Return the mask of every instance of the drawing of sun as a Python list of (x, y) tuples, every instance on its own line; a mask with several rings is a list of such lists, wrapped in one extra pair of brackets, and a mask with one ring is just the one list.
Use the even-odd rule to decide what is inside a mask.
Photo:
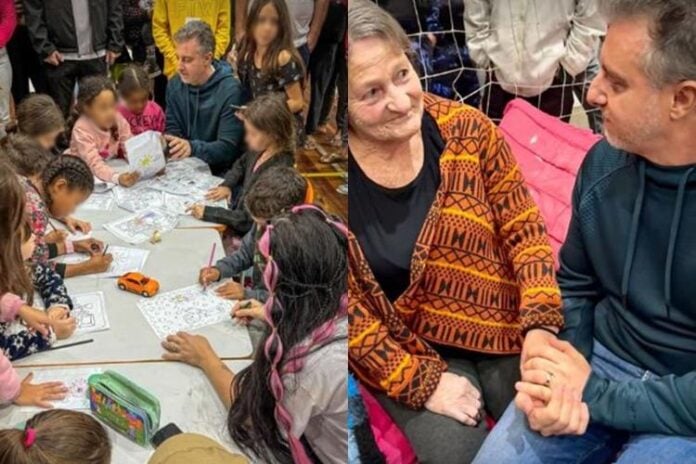
[(145, 168), (149, 167), (153, 164), (154, 160), (153, 156), (150, 154), (145, 154), (140, 160), (140, 167)]

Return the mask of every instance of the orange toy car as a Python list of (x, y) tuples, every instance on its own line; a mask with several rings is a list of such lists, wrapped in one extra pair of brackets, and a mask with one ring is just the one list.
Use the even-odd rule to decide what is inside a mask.
[(141, 295), (144, 297), (153, 297), (159, 290), (159, 282), (138, 272), (129, 272), (118, 278), (117, 284), (119, 289)]

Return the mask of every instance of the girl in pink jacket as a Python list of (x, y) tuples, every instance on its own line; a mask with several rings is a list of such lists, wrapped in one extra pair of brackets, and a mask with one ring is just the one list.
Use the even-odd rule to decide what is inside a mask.
[(105, 162), (110, 159), (120, 157), (126, 158), (124, 143), (132, 136), (129, 124), (117, 109), (118, 96), (114, 84), (107, 76), (91, 76), (82, 80), (79, 85), (76, 108), (77, 112), (77, 119), (72, 127), (70, 147), (68, 153), (81, 158), (88, 164), (93, 174), (102, 181), (115, 183), (127, 187), (134, 185), (140, 176), (137, 172), (118, 173)]
[(153, 131), (164, 133), (166, 120), (164, 111), (156, 102), (150, 99), (150, 79), (142, 67), (136, 64), (131, 64), (124, 69), (118, 81), (118, 90), (120, 94), (121, 102), (118, 107), (119, 111), (129, 124), (133, 135), (138, 135), (147, 131)]
[[(63, 385), (54, 383), (35, 385), (30, 383), (31, 376), (21, 381), (5, 353), (11, 351), (17, 341), (39, 345), (49, 343), (56, 338), (52, 329), (59, 328), (65, 324), (75, 324), (64, 310), (57, 309), (53, 314), (36, 309), (27, 304), (22, 295), (34, 296), (34, 287), (24, 261), (33, 251), (30, 231), (25, 213), (25, 200), (24, 191), (12, 167), (5, 161), (0, 161), (0, 244), (0, 322), (0, 340), (9, 341), (13, 346), (0, 346), (0, 403), (13, 402), (20, 405), (33, 405), (46, 407), (47, 401), (51, 399), (59, 399), (67, 393)], [(4, 331), (19, 317), (29, 329), (33, 329), (35, 333), (24, 330), (23, 338), (19, 339), (14, 335), (7, 337)]]

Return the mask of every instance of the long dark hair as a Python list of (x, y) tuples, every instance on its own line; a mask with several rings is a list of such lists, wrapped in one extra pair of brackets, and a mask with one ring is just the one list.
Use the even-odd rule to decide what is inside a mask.
[[(262, 72), (269, 74), (277, 74), (279, 67), (279, 55), (284, 50), (292, 54), (292, 59), (304, 70), (304, 65), (302, 59), (294, 46), (292, 35), (293, 28), (289, 11), (287, 6), (285, 0), (255, 0), (250, 8), (245, 25), (245, 35), (241, 42), (238, 56), (239, 58), (238, 63), (246, 63), (250, 62), (253, 67), (254, 63), (254, 55), (256, 51), (256, 45), (253, 34), (253, 30), (258, 21), (261, 10), (268, 4), (272, 4), (278, 14), (278, 36), (274, 39), (264, 57), (262, 64)], [(245, 66), (239, 66), (240, 78), (245, 79), (243, 75)]]
[(257, 129), (270, 137), (280, 152), (287, 152), (294, 153), (296, 145), (295, 134), (295, 119), (288, 106), (285, 97), (276, 93), (272, 93), (259, 96), (249, 103), (243, 111), (244, 118)]
[(0, 160), (0, 244), (0, 295), (10, 293), (30, 299), (33, 295), (33, 286), (25, 267), (21, 252), (21, 247), (25, 237), (23, 237), (27, 219), (25, 212), (25, 191), (11, 165), (4, 160)]
[(306, 355), (339, 338), (336, 333), (337, 321), (346, 316), (347, 300), (347, 230), (343, 224), (328, 216), (316, 206), (302, 205), (270, 221), (258, 244), (259, 250), (267, 262), (264, 273), (264, 282), (270, 294), (264, 308), (267, 325), (262, 341), (252, 364), (236, 376), (231, 387), (233, 402), (228, 418), (228, 427), (231, 437), (243, 450), (255, 454), (262, 462), (303, 463), (310, 462), (301, 441), (291, 433), (292, 415), (283, 405), (284, 392), (283, 376), (295, 374), (303, 369)]
[(27, 135), (19, 134), (10, 134), (6, 137), (0, 140), (0, 154), (12, 164), (17, 174), (26, 177), (31, 177), (42, 173), (46, 166), (53, 158), (50, 152), (46, 150), (33, 139)]
[[(74, 125), (81, 115), (84, 114), (85, 108), (90, 105), (103, 91), (108, 91), (112, 92), (115, 100), (118, 100), (118, 95), (116, 87), (112, 80), (108, 76), (95, 75), (84, 78), (79, 82), (77, 98), (75, 106), (72, 111), (68, 123), (68, 139), (71, 138)], [(110, 129), (111, 135), (114, 140), (119, 140), (118, 125), (114, 124)]]

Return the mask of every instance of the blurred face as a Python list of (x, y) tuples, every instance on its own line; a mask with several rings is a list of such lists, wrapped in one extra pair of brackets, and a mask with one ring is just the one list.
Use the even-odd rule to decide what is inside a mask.
[(45, 149), (51, 151), (55, 146), (57, 137), (63, 132), (63, 129), (61, 128), (36, 136), (36, 141)]
[(249, 149), (253, 151), (261, 152), (265, 150), (269, 147), (271, 142), (270, 138), (264, 133), (260, 131), (253, 125), (250, 122), (246, 121), (244, 122), (245, 132), (245, 141)]
[(108, 130), (116, 124), (117, 101), (113, 92), (109, 90), (103, 90), (90, 104), (85, 105), (84, 112), (95, 124), (104, 130)]
[(127, 109), (131, 112), (135, 114), (141, 114), (144, 110), (149, 100), (149, 92), (145, 90), (131, 92), (129, 95), (122, 97), (124, 103)]
[(278, 35), (279, 27), (279, 17), (278, 13), (273, 5), (269, 3), (260, 10), (258, 18), (253, 27), (253, 31), (254, 39), (257, 45), (266, 47), (269, 46)]
[(29, 237), (21, 246), (21, 254), (24, 261), (28, 260), (32, 257), (36, 247), (35, 236), (32, 232)]
[(609, 143), (618, 148), (637, 154), (649, 153), (657, 148), (670, 120), (670, 112), (673, 96), (672, 85), (658, 90), (653, 86), (645, 72), (643, 63), (646, 51), (650, 50), (651, 42), (648, 29), (648, 22), (640, 19), (614, 21), (610, 26), (601, 53), (601, 71), (591, 84), (587, 98), (591, 104), (601, 109), (604, 121), (604, 132)]
[(209, 77), (209, 72), (213, 57), (211, 52), (202, 54), (198, 41), (194, 39), (176, 44), (176, 51), (179, 62), (178, 71), (182, 81), (187, 84), (196, 86), (204, 84)]
[(47, 187), (47, 192), (51, 199), (50, 206), (50, 212), (53, 217), (60, 219), (67, 217), (74, 213), (77, 207), (89, 197), (90, 192), (74, 188), (70, 189), (64, 179), (59, 178)]
[(390, 143), (406, 141), (420, 131), (423, 108), (422, 100), (423, 92), (417, 75), (405, 53), (386, 41), (376, 38), (368, 38), (351, 43), (348, 58), (348, 112), (351, 131), (360, 137), (375, 142)]

